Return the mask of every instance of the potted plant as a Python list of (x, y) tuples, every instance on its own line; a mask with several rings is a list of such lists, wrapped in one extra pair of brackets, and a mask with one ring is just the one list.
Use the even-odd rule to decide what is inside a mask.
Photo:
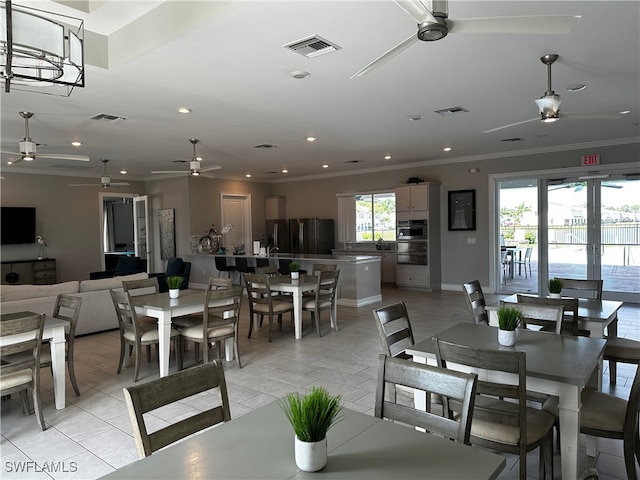
[(516, 329), (522, 319), (523, 315), (519, 309), (512, 307), (500, 306), (497, 311), (499, 328), (498, 333), (498, 344), (505, 346), (512, 346), (515, 344), (516, 334)]
[(340, 420), (340, 414), (342, 407), (340, 395), (332, 395), (323, 387), (316, 386), (312, 388), (310, 392), (303, 396), (298, 393), (290, 393), (278, 402), (294, 430), (295, 436), (295, 456), (296, 464), (301, 470), (311, 472), (318, 471), (326, 465), (327, 457), (327, 443), (326, 434), (330, 427)]
[(293, 279), (297, 279), (299, 278), (299, 274), (300, 264), (297, 262), (291, 262), (289, 265), (289, 269), (291, 273), (291, 278)]
[(169, 298), (179, 298), (179, 290), (181, 286), (184, 281), (184, 278), (180, 276), (170, 276), (166, 278), (166, 282), (169, 289)]
[(561, 298), (561, 291), (563, 286), (562, 281), (556, 278), (554, 278), (549, 280), (548, 287), (551, 299), (552, 298)]

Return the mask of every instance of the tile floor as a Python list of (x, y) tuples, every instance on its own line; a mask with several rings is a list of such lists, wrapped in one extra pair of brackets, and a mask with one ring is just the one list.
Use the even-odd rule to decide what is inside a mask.
[[(376, 373), (375, 361), (382, 349), (371, 313), (372, 308), (401, 300), (407, 304), (417, 341), (460, 321), (471, 321), (467, 305), (462, 293), (449, 291), (430, 294), (383, 288), (383, 302), (358, 308), (339, 307), (338, 314), (340, 332), (329, 331), (327, 317), (323, 322), (323, 337), (319, 338), (311, 326), (309, 316), (305, 314), (303, 339), (295, 342), (289, 320), (285, 317), (282, 333), (275, 331), (272, 344), (267, 343), (265, 331), (254, 332), (252, 339), (247, 339), (248, 319), (247, 308), (243, 304), (240, 348), (244, 367), (239, 370), (235, 362), (225, 363), (232, 418), (240, 416), (291, 391), (304, 391), (312, 385), (324, 385), (330, 392), (342, 394), (346, 407), (371, 414), (373, 410)], [(76, 397), (69, 383), (66, 388), (67, 406), (63, 411), (54, 410), (51, 376), (44, 370), (42, 384), (45, 420), (49, 427), (45, 432), (40, 431), (34, 416), (24, 417), (16, 398), (2, 402), (0, 455), (2, 463), (0, 478), (70, 478), (95, 479), (137, 459), (121, 387), (131, 385), (133, 366), (116, 375), (119, 350), (118, 332), (113, 331), (77, 338), (75, 367), (82, 396)], [(625, 479), (621, 441), (599, 440), (599, 455), (595, 458), (587, 457), (583, 445), (579, 453), (581, 469), (596, 465), (602, 479)], [(619, 313), (619, 333), (640, 340), (640, 304), (625, 304)], [(627, 397), (636, 367), (620, 364), (618, 385), (609, 391), (608, 377), (604, 379), (604, 388), (617, 396)], [(154, 419), (160, 426), (166, 418), (174, 418), (198, 407), (186, 402), (178, 413), (173, 409), (165, 410)], [(515, 456), (508, 455), (506, 468), (499, 479), (518, 479), (518, 464)], [(141, 382), (157, 378), (158, 370), (156, 362), (147, 363), (145, 357)], [(531, 478), (537, 478), (537, 450), (529, 454), (528, 469)], [(559, 456), (556, 452), (556, 478), (560, 478)]]

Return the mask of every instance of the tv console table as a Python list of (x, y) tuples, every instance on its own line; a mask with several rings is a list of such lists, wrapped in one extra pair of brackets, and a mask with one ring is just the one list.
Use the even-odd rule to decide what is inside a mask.
[(31, 284), (40, 285), (56, 284), (56, 259), (46, 258), (48, 259), (5, 261), (1, 262), (1, 267), (0, 284), (5, 285)]

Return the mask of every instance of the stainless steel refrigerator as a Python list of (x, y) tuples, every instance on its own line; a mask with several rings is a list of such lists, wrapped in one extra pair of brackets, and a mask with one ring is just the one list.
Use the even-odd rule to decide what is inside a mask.
[(308, 218), (304, 219), (289, 219), (290, 245), (290, 252), (301, 254), (332, 254), (331, 249), (334, 248), (334, 219), (329, 219)]
[(290, 253), (289, 221), (285, 219), (280, 219), (276, 220), (267, 220), (266, 223), (267, 247), (271, 248), (274, 247), (278, 249), (278, 252), (286, 253)]

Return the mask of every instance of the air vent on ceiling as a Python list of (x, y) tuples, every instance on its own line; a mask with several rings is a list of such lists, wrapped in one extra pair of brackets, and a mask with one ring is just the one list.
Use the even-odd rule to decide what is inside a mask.
[(276, 174), (279, 172), (275, 171), (268, 171), (264, 173), (268, 174)]
[(443, 116), (448, 116), (460, 113), (466, 113), (469, 111), (459, 106), (454, 106), (456, 107), (453, 107), (437, 110), (434, 112), (436, 113)]
[(284, 47), (309, 58), (336, 51), (341, 48), (341, 47), (317, 35), (313, 35), (313, 36), (302, 39), (289, 44), (285, 44)]
[(278, 148), (277, 145), (267, 144), (258, 144), (260, 145), (255, 145), (254, 148), (259, 149), (269, 149)]
[(359, 160), (347, 160), (349, 161), (345, 161), (344, 163), (349, 164), (361, 163), (363, 161)]
[(102, 122), (113, 123), (118, 123), (126, 119), (126, 117), (119, 116), (108, 114), (101, 113), (90, 117), (91, 120), (104, 121)]
[(511, 137), (513, 138), (507, 138), (499, 140), (502, 142), (514, 142), (523, 141), (523, 138), (519, 137)]

